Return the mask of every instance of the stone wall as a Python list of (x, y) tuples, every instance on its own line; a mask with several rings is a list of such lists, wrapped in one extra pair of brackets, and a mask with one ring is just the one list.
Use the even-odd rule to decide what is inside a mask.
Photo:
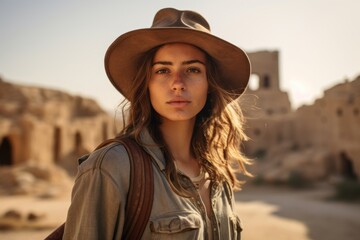
[(296, 113), (296, 139), (294, 140), (301, 148), (310, 147), (321, 149), (327, 149), (334, 160), (334, 165), (337, 172), (342, 173), (349, 176), (355, 174), (360, 178), (360, 76), (352, 81), (346, 81), (335, 86), (325, 91), (323, 97), (315, 101), (313, 105), (309, 106), (304, 106), (298, 109)]
[(287, 93), (280, 90), (279, 63), (279, 54), (275, 51), (262, 51), (249, 54), (254, 74), (258, 75), (258, 89), (248, 89), (240, 99), (240, 103), (247, 119), (246, 132), (251, 139), (244, 145), (245, 153), (257, 159), (255, 171), (262, 175), (270, 181), (286, 180), (293, 172), (300, 172), (309, 179), (316, 180), (337, 176), (360, 179), (360, 76), (351, 81), (346, 81), (324, 91), (324, 96), (308, 106), (303, 106), (295, 111), (292, 110)]
[(34, 163), (38, 165), (47, 165), (55, 163), (63, 164), (70, 161), (76, 164), (76, 158), (82, 154), (92, 151), (101, 141), (114, 136), (114, 118), (101, 109), (97, 103), (91, 99), (71, 95), (60, 91), (42, 88), (12, 84), (0, 80), (0, 165), (18, 165), (22, 163)]

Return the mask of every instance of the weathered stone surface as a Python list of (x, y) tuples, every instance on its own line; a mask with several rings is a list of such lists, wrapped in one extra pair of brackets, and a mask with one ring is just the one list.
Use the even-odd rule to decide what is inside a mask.
[(254, 171), (269, 181), (286, 181), (291, 173), (295, 170), (300, 171), (303, 176), (311, 180), (323, 179), (332, 176), (340, 176), (346, 178), (355, 178), (360, 179), (360, 75), (351, 81), (347, 80), (324, 91), (324, 96), (318, 99), (311, 106), (303, 106), (293, 112), (287, 94), (280, 89), (279, 66), (278, 51), (261, 51), (248, 54), (252, 63), (253, 74), (257, 75), (259, 83), (257, 89), (248, 89), (240, 99), (247, 121), (245, 129), (251, 140), (245, 144), (246, 154), (262, 160), (257, 161)]
[[(13, 84), (1, 80), (0, 83), (0, 166), (13, 166), (20, 165), (24, 163), (33, 163), (37, 166), (60, 165), (66, 165), (65, 163), (72, 161), (76, 163), (76, 158), (93, 150), (102, 141), (114, 135), (114, 121), (113, 117), (106, 113), (94, 100), (73, 95), (56, 90)], [(76, 172), (76, 164), (72, 164), (72, 169), (67, 169), (72, 173)], [(37, 172), (44, 177), (51, 178), (45, 173)], [(31, 181), (23, 175), (24, 181)]]

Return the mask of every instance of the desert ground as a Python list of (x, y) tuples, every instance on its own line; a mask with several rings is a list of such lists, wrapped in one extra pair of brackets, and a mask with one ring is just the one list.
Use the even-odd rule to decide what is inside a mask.
[[(292, 190), (284, 188), (266, 187), (261, 187), (249, 185), (245, 185), (244, 190), (235, 194), (237, 200), (236, 207), (237, 211), (241, 218), (244, 230), (243, 229), (242, 240), (261, 240), (265, 239), (284, 240), (354, 240), (359, 239), (360, 233), (360, 204), (354, 204), (337, 202), (328, 200), (332, 190), (326, 186), (318, 187), (308, 190)], [(0, 215), (11, 209), (15, 209), (23, 214), (24, 218), (30, 213), (34, 213), (40, 216), (36, 223), (26, 224), (20, 225), (18, 229), (0, 231), (0, 239), (5, 240), (42, 239), (50, 233), (53, 227), (59, 225), (64, 221), (70, 201), (70, 191), (61, 197), (50, 199), (37, 198), (29, 196), (1, 196), (0, 207)]]
[(284, 188), (264, 187), (245, 187), (244, 191), (236, 193), (237, 203), (237, 209), (243, 223), (243, 229), (242, 239), (247, 240), (262, 240), (264, 239), (277, 240), (354, 240), (359, 239), (360, 233), (360, 203), (346, 203), (329, 200), (329, 196), (332, 196), (332, 187), (326, 185), (322, 185), (310, 190), (293, 190)]

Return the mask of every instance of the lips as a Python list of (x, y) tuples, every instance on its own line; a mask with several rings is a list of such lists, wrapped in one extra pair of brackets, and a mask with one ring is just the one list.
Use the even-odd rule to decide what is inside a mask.
[(186, 106), (191, 103), (191, 101), (184, 99), (180, 98), (182, 99), (178, 98), (180, 99), (173, 99), (169, 101), (165, 102), (168, 104), (175, 107), (182, 107)]

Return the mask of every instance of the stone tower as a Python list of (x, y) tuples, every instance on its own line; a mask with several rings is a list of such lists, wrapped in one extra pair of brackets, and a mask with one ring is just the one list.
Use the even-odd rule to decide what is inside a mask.
[(279, 55), (278, 51), (259, 51), (257, 52), (253, 52), (248, 54), (251, 62), (252, 70), (252, 74), (259, 76), (259, 86), (258, 90), (280, 90), (279, 77)]
[[(250, 80), (250, 87), (246, 93), (250, 95), (254, 95), (258, 96), (258, 100), (256, 106), (264, 111), (266, 115), (281, 114), (285, 114), (291, 112), (291, 105), (287, 93), (282, 91), (280, 88), (279, 61), (279, 51), (258, 51), (256, 52), (248, 53), (250, 60), (252, 68), (252, 77)], [(251, 88), (253, 81), (258, 81), (256, 90)]]

